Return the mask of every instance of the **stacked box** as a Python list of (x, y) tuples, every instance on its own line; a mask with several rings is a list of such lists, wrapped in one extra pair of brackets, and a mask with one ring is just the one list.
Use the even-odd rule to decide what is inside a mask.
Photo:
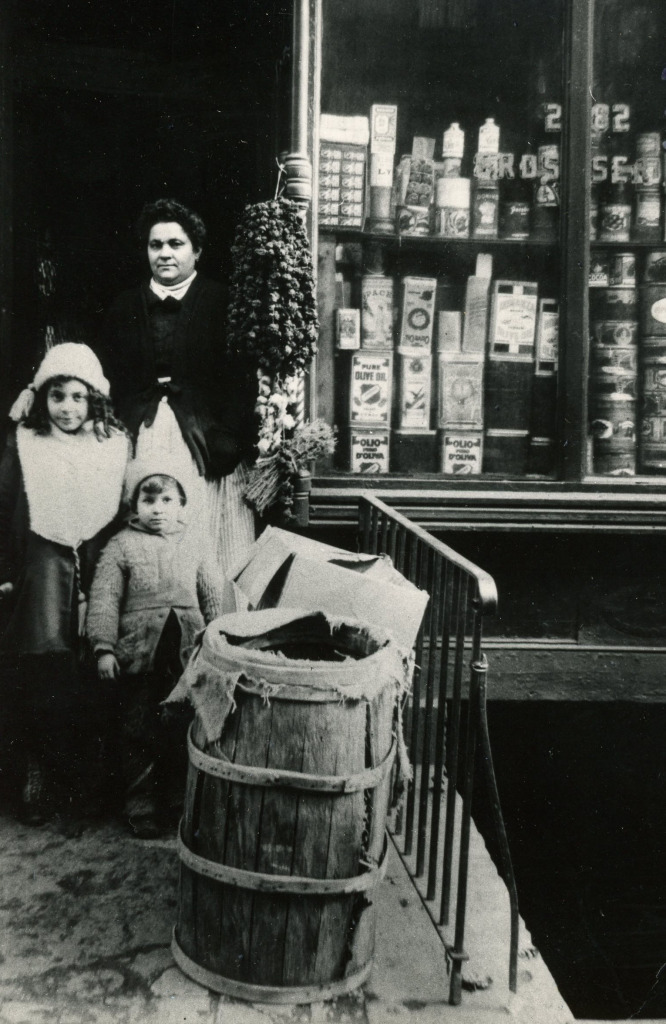
[(366, 147), (354, 144), (338, 144), (322, 141), (320, 145), (319, 186), (319, 201), (318, 216), (320, 225), (359, 227), (363, 226), (366, 165)]
[(533, 282), (505, 281), (494, 281), (485, 383), (485, 436), (484, 471), (512, 475), (522, 475), (526, 472), (532, 405), (532, 394), (537, 306), (537, 284)]

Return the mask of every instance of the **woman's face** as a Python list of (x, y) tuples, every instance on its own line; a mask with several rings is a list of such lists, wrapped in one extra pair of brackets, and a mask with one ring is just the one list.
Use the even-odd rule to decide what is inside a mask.
[(86, 384), (74, 378), (62, 382), (52, 383), (48, 388), (46, 398), (47, 410), (50, 421), (64, 433), (76, 433), (88, 418), (89, 408), (89, 392)]
[(189, 237), (179, 223), (175, 222), (156, 223), (150, 230), (148, 241), (148, 257), (153, 277), (157, 283), (169, 286), (179, 284), (188, 279), (194, 271), (200, 250), (195, 250)]

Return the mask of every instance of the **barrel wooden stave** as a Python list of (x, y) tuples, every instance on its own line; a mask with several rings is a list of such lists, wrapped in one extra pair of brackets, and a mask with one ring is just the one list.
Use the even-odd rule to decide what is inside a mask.
[[(227, 978), (250, 984), (288, 986), (324, 985), (366, 966), (372, 957), (374, 938), (374, 908), (365, 895), (295, 897), (242, 890), (199, 876), (182, 865), (181, 908), (177, 936), (184, 953), (206, 969)], [(254, 871), (342, 879), (359, 873), (362, 853), (365, 810), (363, 793), (322, 795), (225, 782), (190, 767), (188, 782), (188, 805), (183, 823), (183, 838), (190, 849), (211, 860)], [(220, 742), (219, 752), (235, 762), (325, 775), (346, 775), (366, 766), (366, 729), (368, 733), (372, 765), (386, 757), (392, 742), (393, 692), (389, 686), (369, 707), (365, 702), (304, 703), (272, 700), (268, 708), (260, 698), (237, 691), (237, 705)], [(369, 856), (377, 861), (381, 857), (390, 782), (390, 773), (372, 793)], [(199, 724), (193, 733), (196, 746), (205, 747)]]

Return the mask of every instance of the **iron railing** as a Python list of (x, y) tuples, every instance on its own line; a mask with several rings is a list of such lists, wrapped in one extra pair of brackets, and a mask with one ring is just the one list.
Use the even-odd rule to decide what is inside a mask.
[[(403, 860), (415, 879), (423, 879), (417, 888), (440, 935), (446, 925), (454, 940), (445, 943), (450, 965), (449, 1003), (457, 1006), (461, 1001), (468, 885), (472, 801), (476, 768), (480, 765), (485, 773), (500, 870), (509, 894), (511, 919), (509, 943), (509, 988), (516, 992), (519, 918), (516, 888), (490, 748), (486, 711), (487, 660), (482, 651), (483, 619), (495, 611), (498, 595), (492, 577), (373, 496), (366, 493), (359, 501), (360, 547), (365, 553), (388, 554), (396, 568), (411, 582), (431, 595), (416, 644), (413, 688), (405, 712), (406, 741), (414, 771), (401, 812), (393, 824), (393, 834), (401, 837)], [(451, 919), (456, 859), (455, 917)], [(469, 665), (469, 687), (464, 686), (465, 665)]]

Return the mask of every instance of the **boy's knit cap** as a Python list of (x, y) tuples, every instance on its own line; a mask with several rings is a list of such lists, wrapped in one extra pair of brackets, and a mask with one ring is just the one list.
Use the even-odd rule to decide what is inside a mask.
[(104, 375), (100, 361), (92, 350), (85, 344), (70, 342), (61, 342), (48, 350), (34, 377), (33, 386), (37, 391), (49, 380), (56, 377), (76, 378), (108, 398), (110, 391), (109, 382)]
[(134, 497), (140, 484), (149, 477), (161, 475), (173, 478), (182, 488), (187, 498), (193, 471), (181, 460), (166, 455), (159, 458), (154, 457), (148, 458), (136, 458), (130, 461), (127, 468), (125, 482), (127, 497), (131, 501)]

